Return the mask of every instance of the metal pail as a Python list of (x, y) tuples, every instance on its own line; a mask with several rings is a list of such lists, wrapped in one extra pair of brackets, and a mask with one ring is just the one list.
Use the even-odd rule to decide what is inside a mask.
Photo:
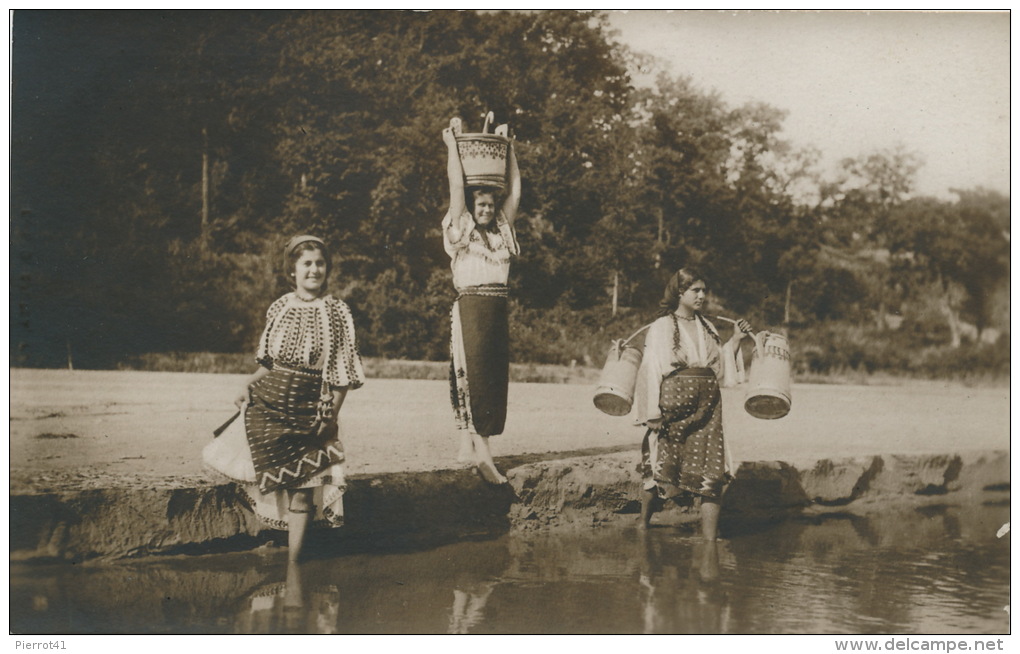
[(628, 414), (632, 407), (637, 376), (643, 355), (642, 350), (636, 347), (623, 345), (619, 342), (614, 342), (608, 354), (594, 397), (594, 404), (601, 411), (612, 416), (623, 416)]
[(785, 335), (763, 331), (754, 336), (755, 347), (748, 377), (748, 387), (744, 407), (750, 415), (763, 419), (778, 419), (787, 415), (791, 407), (790, 378), (790, 353), (788, 341)]

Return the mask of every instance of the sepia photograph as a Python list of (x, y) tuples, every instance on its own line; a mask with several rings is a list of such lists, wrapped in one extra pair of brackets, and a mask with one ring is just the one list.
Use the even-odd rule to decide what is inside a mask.
[[(60, 10), (9, 10), (10, 287), (9, 410), (9, 628), (11, 649), (103, 647), (85, 636), (141, 636), (140, 648), (162, 636), (287, 635), (249, 647), (275, 648), (313, 635), (402, 636), (512, 636), (685, 635), (663, 645), (729, 651), (771, 643), (791, 651), (1001, 650), (1010, 639), (1010, 11), (809, 10)], [(514, 638), (465, 646), (520, 647)]]

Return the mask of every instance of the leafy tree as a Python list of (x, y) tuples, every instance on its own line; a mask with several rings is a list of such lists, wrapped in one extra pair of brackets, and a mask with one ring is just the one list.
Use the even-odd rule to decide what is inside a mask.
[[(634, 89), (628, 70), (648, 61), (615, 42), (604, 14), (597, 12), (346, 11), (218, 12), (25, 12), (15, 13), (12, 104), (11, 267), (12, 358), (17, 365), (65, 365), (69, 348), (77, 366), (108, 366), (130, 354), (163, 349), (251, 350), (269, 302), (287, 287), (278, 279), (281, 247), (294, 232), (321, 232), (338, 253), (332, 288), (351, 302), (365, 353), (391, 357), (443, 359), (448, 355), (448, 307), (454, 293), (438, 227), (447, 202), (441, 130), (454, 114), (478, 130), (487, 111), (511, 126), (524, 178), (524, 193), (517, 226), (523, 254), (513, 267), (515, 337), (526, 360), (591, 362), (602, 355), (609, 330), (631, 331), (648, 317), (668, 276), (681, 265), (700, 265), (712, 281), (723, 309), (745, 314), (764, 326), (781, 323), (800, 329), (855, 321), (856, 348), (870, 337), (861, 318), (885, 325), (885, 310), (918, 306), (908, 322), (913, 331), (943, 305), (957, 318), (1008, 329), (1009, 199), (981, 189), (958, 191), (958, 203), (911, 197), (919, 158), (899, 148), (845, 160), (841, 176), (827, 181), (817, 171), (817, 152), (793, 149), (781, 137), (784, 112), (756, 102), (732, 108), (685, 77), (661, 76), (654, 88)], [(931, 341), (911, 330), (918, 346)]]
[(1000, 231), (1001, 213), (1005, 199), (995, 194), (962, 193), (960, 202), (952, 204), (928, 198), (917, 198), (904, 203), (890, 213), (887, 228), (887, 236), (896, 272), (912, 275), (914, 288), (933, 290), (950, 331), (952, 348), (959, 347), (961, 342), (960, 324), (961, 312), (967, 310), (972, 320), (982, 327), (988, 323), (988, 309), (986, 301), (996, 286), (1008, 273), (1009, 244)]
[(867, 310), (860, 315), (871, 315), (878, 330), (885, 329), (890, 303), (899, 308), (905, 298), (901, 279), (892, 274), (889, 263), (890, 233), (888, 228), (891, 212), (908, 198), (913, 189), (915, 176), (923, 162), (917, 155), (898, 147), (843, 160), (841, 173), (836, 181), (823, 188), (823, 200), (819, 226), (822, 232), (821, 242), (841, 252), (844, 258), (853, 258), (867, 293)]

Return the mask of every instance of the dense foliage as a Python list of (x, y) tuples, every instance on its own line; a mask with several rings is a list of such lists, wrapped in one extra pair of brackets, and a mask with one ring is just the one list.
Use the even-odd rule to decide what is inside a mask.
[[(953, 202), (911, 195), (917, 157), (894, 148), (847, 161), (838, 180), (817, 173), (817, 152), (793, 150), (781, 137), (783, 112), (760, 103), (733, 107), (684, 78), (661, 77), (654, 88), (635, 88), (629, 72), (642, 58), (619, 45), (598, 12), (31, 12), (15, 13), (12, 104), (11, 357), (14, 365), (106, 367), (137, 353), (178, 351), (243, 352), (253, 349), (267, 305), (282, 291), (279, 250), (294, 232), (321, 233), (337, 251), (332, 290), (352, 305), (365, 355), (438, 361), (448, 356), (448, 311), (454, 293), (438, 227), (447, 203), (442, 129), (455, 114), (476, 130), (488, 109), (513, 127), (525, 186), (518, 231), (523, 253), (514, 268), (513, 351), (517, 362), (600, 364), (608, 343), (647, 322), (668, 275), (680, 265), (700, 265), (714, 289), (715, 311), (748, 316), (757, 326), (791, 331), (800, 370), (823, 371), (877, 364), (878, 368), (904, 368), (913, 355), (1008, 331), (1009, 199), (979, 188), (960, 192)], [(879, 344), (896, 341), (895, 353), (882, 357)], [(984, 358), (998, 363), (1008, 356), (1002, 347)]]

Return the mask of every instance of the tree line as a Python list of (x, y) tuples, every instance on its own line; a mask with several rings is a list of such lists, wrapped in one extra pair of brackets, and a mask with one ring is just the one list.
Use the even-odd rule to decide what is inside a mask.
[[(109, 367), (133, 354), (164, 351), (251, 352), (270, 302), (287, 288), (280, 276), (280, 248), (294, 233), (321, 233), (337, 258), (331, 289), (352, 306), (364, 355), (438, 361), (448, 357), (449, 309), (454, 292), (438, 226), (447, 202), (441, 130), (455, 114), (477, 131), (487, 110), (513, 129), (524, 185), (518, 228), (522, 254), (511, 272), (513, 357), (520, 362), (600, 364), (609, 343), (648, 321), (669, 275), (684, 264), (706, 271), (717, 312), (747, 316), (758, 327), (789, 331), (800, 369), (898, 368), (1008, 331), (1009, 198), (982, 188), (959, 190), (953, 202), (914, 194), (918, 155), (895, 147), (845, 160), (836, 175), (822, 173), (817, 149), (795, 148), (781, 137), (784, 111), (758, 102), (734, 106), (684, 76), (661, 74), (652, 88), (636, 86), (630, 72), (655, 63), (619, 44), (600, 12), (341, 11), (16, 12), (13, 27), (11, 282), (11, 365), (63, 366), (70, 355), (80, 367)], [(1008, 370), (1008, 343), (988, 360)]]

